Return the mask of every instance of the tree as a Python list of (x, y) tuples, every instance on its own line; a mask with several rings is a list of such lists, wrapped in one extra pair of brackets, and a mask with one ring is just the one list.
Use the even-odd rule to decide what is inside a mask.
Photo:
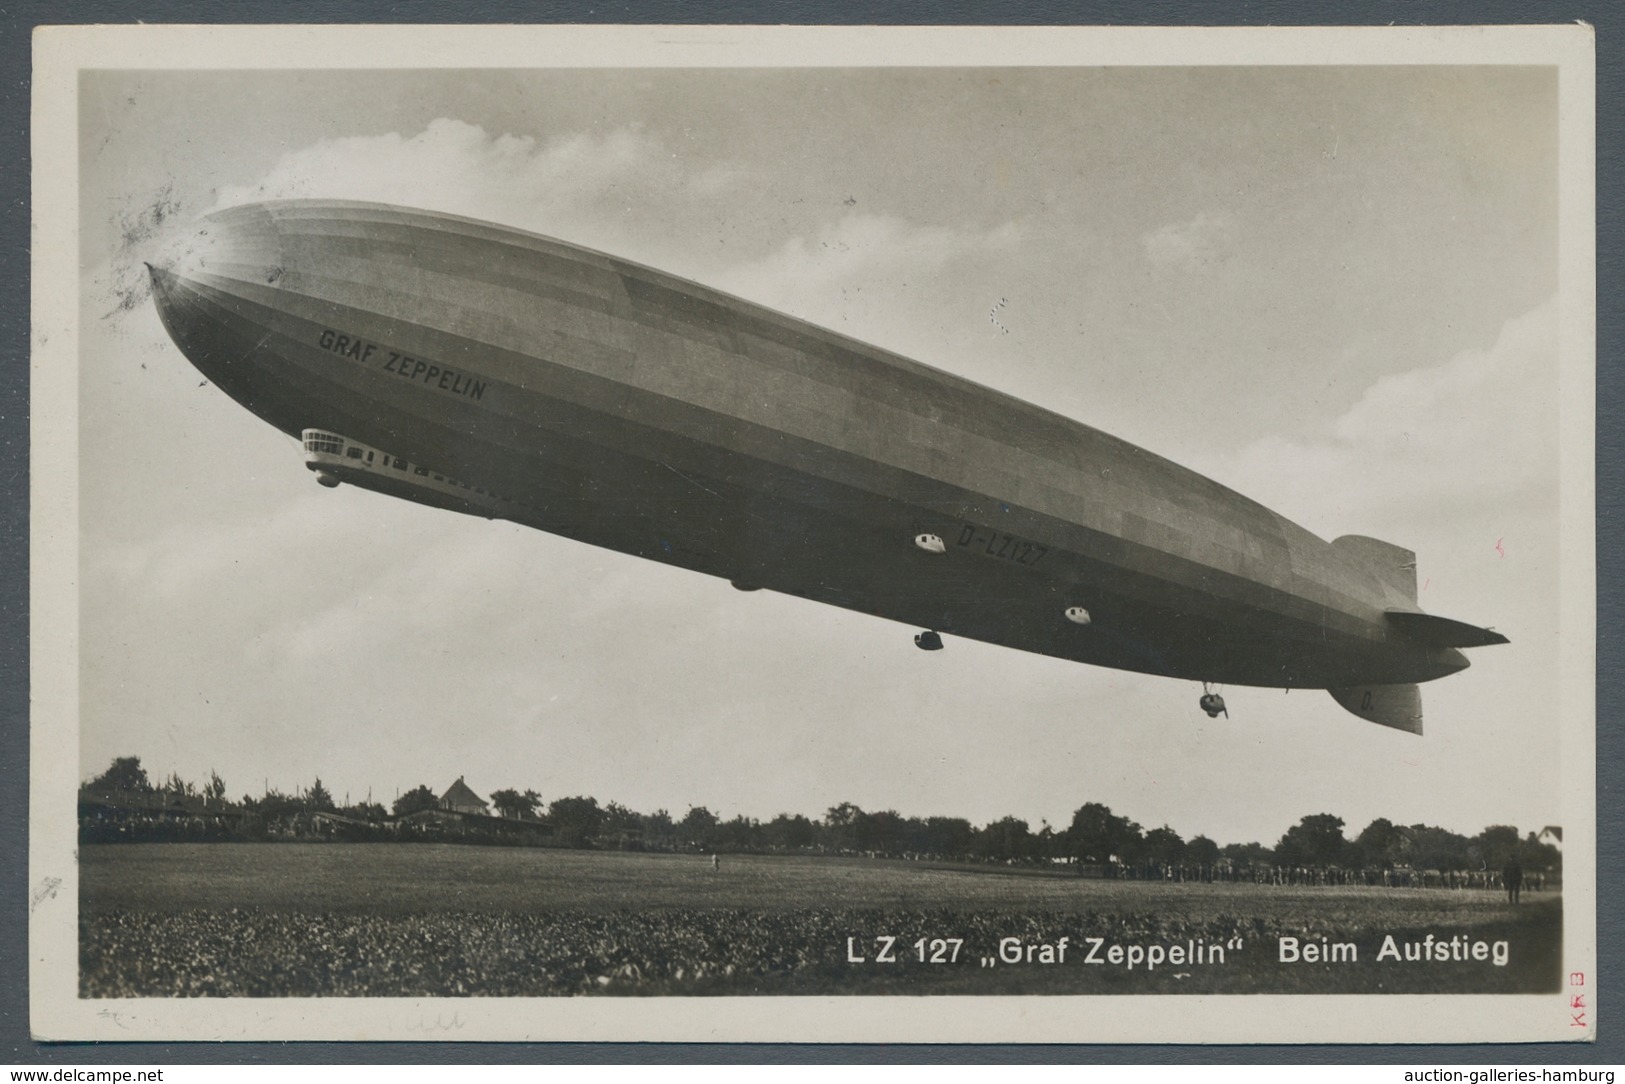
[(261, 798), (251, 801), (245, 799), (245, 804), (267, 822), (296, 815), (304, 810), (306, 804), (299, 799), (273, 789), (267, 791)]
[(394, 801), (392, 808), (394, 815), (399, 817), (418, 812), (437, 808), (439, 803), (437, 795), (427, 785), (422, 784), (404, 793)]
[(1273, 856), (1271, 851), (1258, 842), (1228, 844), (1221, 848), (1220, 852), (1223, 857), (1230, 860), (1237, 867), (1246, 868), (1273, 865)]
[(1178, 833), (1169, 826), (1165, 825), (1145, 833), (1143, 844), (1143, 853), (1149, 858), (1165, 866), (1171, 866), (1180, 863), (1185, 856), (1186, 844)]
[(756, 821), (741, 814), (731, 820), (717, 825), (713, 837), (719, 846), (734, 850), (750, 850), (759, 848), (761, 835), (760, 826)]
[(658, 808), (653, 814), (640, 815), (641, 837), (645, 847), (655, 847), (665, 849), (674, 848), (676, 840), (676, 828), (668, 810)]
[(304, 799), (307, 808), (314, 811), (334, 811), (336, 807), (331, 795), (318, 776), (312, 785), (306, 792)]
[(719, 818), (704, 805), (691, 807), (680, 822), (676, 825), (679, 838), (685, 843), (692, 846), (704, 846), (711, 843)]
[(1306, 816), (1299, 823), (1288, 830), (1276, 848), (1276, 860), (1284, 865), (1326, 866), (1338, 864), (1344, 860), (1346, 844), (1342, 829), (1344, 825), (1342, 818), (1325, 813)]
[(541, 796), (534, 790), (521, 791), (511, 788), (494, 791), (491, 795), (491, 803), (501, 816), (517, 819), (534, 818), (536, 809), (541, 805)]
[(1185, 847), (1185, 857), (1187, 861), (1202, 867), (1211, 867), (1218, 861), (1220, 854), (1218, 845), (1212, 840), (1204, 835), (1199, 835), (1189, 840)]
[(1457, 870), (1481, 867), (1485, 864), (1470, 853), (1471, 841), (1466, 837), (1447, 829), (1419, 824), (1400, 829), (1405, 840), (1400, 852), (1409, 866), (1418, 869)]
[(177, 772), (172, 771), (165, 781), (161, 789), (163, 794), (171, 801), (178, 801), (184, 798), (194, 796), (196, 792), (194, 785), (180, 777)]
[(1561, 871), (1561, 851), (1551, 844), (1541, 842), (1536, 832), (1530, 830), (1522, 845), (1522, 863), (1526, 870)]
[(932, 816), (924, 821), (924, 841), (922, 849), (929, 854), (944, 857), (962, 857), (970, 852), (975, 832), (970, 822), (963, 818)]
[(890, 854), (900, 851), (905, 829), (905, 820), (894, 810), (885, 810), (880, 812), (859, 815), (854, 825), (856, 847), (860, 850)]
[(1482, 862), (1490, 868), (1499, 870), (1513, 857), (1522, 857), (1522, 842), (1517, 827), (1502, 825), (1486, 827), (1473, 842)]
[(1391, 867), (1398, 863), (1407, 844), (1405, 832), (1386, 818), (1379, 817), (1372, 821), (1357, 837), (1353, 846), (1358, 864), (1367, 867)]
[(602, 828), (609, 831), (631, 833), (636, 834), (641, 833), (643, 817), (618, 801), (609, 801), (604, 808), (604, 817)]
[(367, 821), (382, 821), (387, 815), (387, 811), (380, 803), (369, 801), (361, 801), (345, 807), (339, 811), (348, 816)]
[(1007, 816), (985, 826), (975, 836), (974, 849), (981, 856), (995, 859), (1010, 860), (1024, 859), (1030, 854), (1032, 839), (1027, 821), (1011, 816)]
[(805, 816), (800, 814), (790, 815), (781, 813), (763, 827), (763, 838), (769, 846), (784, 849), (800, 849), (810, 847), (816, 838), (815, 825)]
[(204, 794), (211, 803), (222, 803), (225, 799), (226, 786), (218, 773), (211, 768), (210, 779), (204, 788)]
[(565, 846), (581, 848), (590, 847), (602, 823), (605, 814), (593, 797), (568, 797), (554, 800), (549, 807), (549, 816), (554, 826), (555, 839)]
[(1066, 848), (1064, 842), (1064, 835), (1058, 834), (1046, 820), (1041, 820), (1041, 828), (1032, 838), (1033, 856), (1046, 860), (1066, 857)]
[(154, 791), (138, 756), (115, 758), (107, 770), (92, 780), (89, 785), (91, 789), (106, 792), (120, 792), (140, 794), (149, 794)]
[(1067, 834), (1072, 849), (1081, 864), (1109, 865), (1114, 862), (1123, 862), (1132, 858), (1141, 841), (1141, 828), (1128, 818), (1115, 815), (1107, 806), (1099, 803), (1087, 803), (1076, 811)]
[(863, 809), (850, 802), (843, 802), (828, 809), (823, 822), (830, 846), (838, 850), (852, 850), (859, 848), (859, 823), (864, 817)]
[(608, 843), (620, 849), (640, 849), (644, 846), (643, 837), (643, 817), (623, 804), (616, 801), (609, 801), (604, 808), (602, 821), (598, 831), (598, 839), (601, 844)]

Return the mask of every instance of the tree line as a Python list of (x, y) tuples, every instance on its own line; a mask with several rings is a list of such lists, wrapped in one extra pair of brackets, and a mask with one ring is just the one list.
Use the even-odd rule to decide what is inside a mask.
[[(507, 788), (491, 792), (491, 804), (501, 818), (545, 822), (548, 844), (561, 847), (677, 851), (847, 854), (1031, 864), (1076, 864), (1093, 867), (1107, 875), (1156, 875), (1176, 869), (1197, 874), (1218, 868), (1409, 869), (1457, 872), (1499, 868), (1514, 856), (1529, 869), (1560, 870), (1560, 850), (1510, 825), (1493, 825), (1472, 836), (1424, 824), (1400, 825), (1380, 816), (1350, 838), (1342, 818), (1325, 812), (1304, 816), (1271, 847), (1258, 842), (1221, 844), (1201, 834), (1187, 839), (1167, 824), (1149, 830), (1098, 802), (1083, 803), (1063, 829), (1042, 822), (1036, 831), (1023, 819), (1008, 815), (978, 827), (964, 817), (902, 815), (893, 810), (867, 811), (848, 801), (831, 807), (819, 819), (784, 812), (766, 821), (739, 815), (727, 820), (701, 805), (676, 818), (665, 809), (643, 814), (619, 803), (583, 796), (560, 797), (547, 802), (533, 789)], [(337, 803), (320, 779), (290, 795), (268, 787), (263, 795), (230, 802), (217, 772), (199, 787), (173, 774), (155, 785), (134, 756), (116, 758), (107, 770), (85, 784), (85, 794), (107, 800), (166, 805), (197, 816), (248, 815), (263, 823), (287, 822), (316, 813), (335, 813), (361, 823), (381, 824), (439, 807), (439, 796), (425, 783), (400, 794), (388, 809), (376, 802)]]

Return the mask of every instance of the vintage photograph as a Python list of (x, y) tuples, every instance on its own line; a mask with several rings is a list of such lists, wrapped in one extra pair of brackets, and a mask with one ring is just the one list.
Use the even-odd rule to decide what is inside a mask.
[[(56, 957), (34, 988), (40, 1037), (436, 1038), (644, 1038), (720, 1038), (1026, 1041), (1465, 1041), (1587, 1039), (1594, 967), (1590, 36), (1578, 28), (1463, 34), (964, 32), (642, 28), (125, 30), (41, 36), (36, 105), (64, 122), (36, 155), (36, 226), (64, 242), (36, 271), (35, 464), (64, 472), (36, 526), (36, 649), (34, 939)], [(1123, 995), (1151, 995), (1162, 1015), (1138, 1022)]]

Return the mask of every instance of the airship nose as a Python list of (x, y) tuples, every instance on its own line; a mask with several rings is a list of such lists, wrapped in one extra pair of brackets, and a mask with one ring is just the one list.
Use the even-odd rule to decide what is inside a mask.
[(166, 303), (173, 304), (180, 278), (172, 261), (168, 260), (144, 261), (153, 294), (161, 309)]
[(160, 267), (148, 261), (143, 261), (148, 273), (152, 290), (161, 305), (164, 297), (169, 293), (168, 285), (173, 276), (167, 268)]
[(279, 237), (263, 208), (244, 208), (216, 214), (203, 219), (196, 231), (143, 261), (150, 280), (153, 303), (170, 338), (206, 381), (282, 431), (295, 434), (316, 418), (319, 407), (308, 390), (308, 374), (291, 361), (281, 341), (293, 319), (267, 303), (267, 288), (280, 279), (284, 261)]
[(170, 319), (174, 302), (174, 273), (166, 266), (161, 266), (148, 261), (143, 261), (148, 273), (152, 294), (160, 315), (167, 327), (172, 323)]
[(144, 262), (149, 276), (152, 296), (161, 321), (173, 340), (186, 352), (187, 344), (193, 333), (190, 320), (183, 311), (184, 307), (180, 282), (168, 265)]

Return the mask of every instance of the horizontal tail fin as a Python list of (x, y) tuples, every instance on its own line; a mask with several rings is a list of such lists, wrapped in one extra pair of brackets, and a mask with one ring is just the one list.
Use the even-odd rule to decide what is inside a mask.
[(1507, 637), (1493, 630), (1438, 616), (1417, 612), (1390, 610), (1385, 612), (1385, 619), (1391, 628), (1406, 637), (1434, 647), (1460, 648), (1490, 646), (1508, 643)]
[(1419, 687), (1414, 684), (1399, 685), (1377, 685), (1329, 689), (1329, 693), (1343, 708), (1365, 720), (1418, 735), (1423, 734), (1423, 715)]

